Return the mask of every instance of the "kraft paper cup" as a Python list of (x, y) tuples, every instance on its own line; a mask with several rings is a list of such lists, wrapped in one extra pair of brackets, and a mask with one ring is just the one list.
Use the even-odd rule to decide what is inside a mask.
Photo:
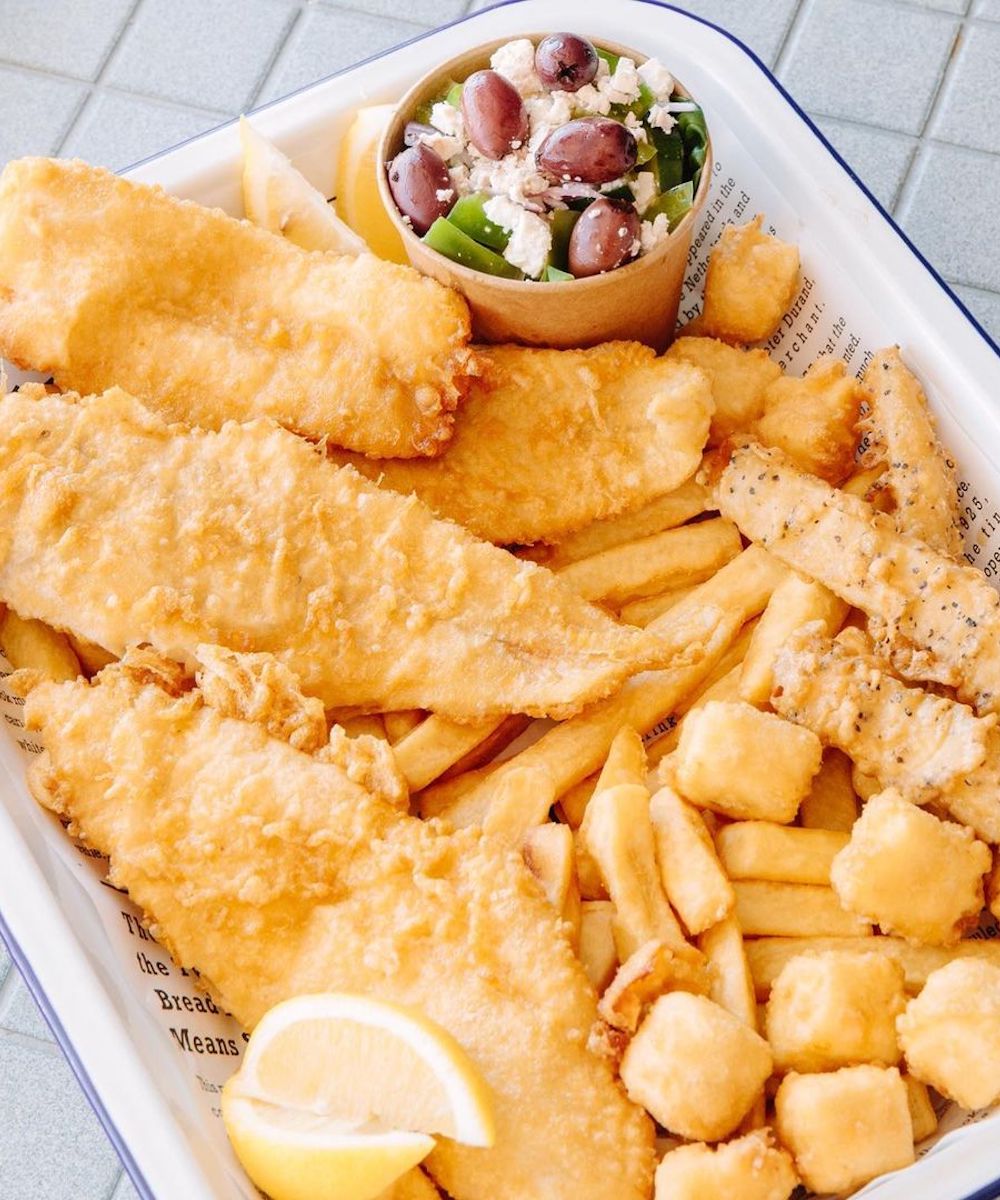
[[(514, 38), (509, 36), (474, 48), (440, 65), (420, 79), (399, 102), (379, 144), (379, 192), (414, 268), (463, 294), (471, 309), (474, 335), (478, 340), (495, 343), (509, 342), (561, 348), (588, 346), (615, 339), (639, 340), (661, 351), (672, 341), (694, 226), (707, 195), (712, 175), (712, 152), (710, 136), (699, 185), (691, 208), (671, 234), (652, 251), (608, 273), (571, 281), (541, 283), (498, 278), (464, 267), (427, 246), (403, 220), (389, 192), (386, 167), (403, 147), (403, 129), (421, 103), (440, 94), (444, 84), (489, 66), (491, 53)], [(598, 37), (596, 43), (618, 55), (626, 55), (641, 64), (648, 56)], [(545, 34), (527, 34), (531, 40), (537, 42)], [(678, 81), (677, 90), (685, 96), (687, 92)]]

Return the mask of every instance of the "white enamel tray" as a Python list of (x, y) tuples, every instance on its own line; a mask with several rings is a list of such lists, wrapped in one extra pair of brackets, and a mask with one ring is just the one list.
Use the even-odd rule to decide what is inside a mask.
[[(718, 160), (708, 212), (716, 215), (691, 257), (694, 278), (723, 219), (762, 210), (780, 233), (800, 243), (809, 291), (772, 351), (793, 371), (800, 371), (822, 346), (858, 369), (866, 348), (897, 341), (927, 387), (948, 444), (956, 451), (968, 482), (969, 554), (992, 578), (997, 576), (1000, 548), (977, 519), (1000, 505), (1000, 415), (996, 396), (1000, 365), (996, 347), (757, 58), (729, 35), (698, 18), (650, 0), (513, 0), (385, 53), (260, 110), (253, 120), (328, 196), (332, 192), (336, 141), (357, 105), (394, 100), (420, 74), (471, 45), (511, 34), (568, 29), (633, 45), (661, 58), (705, 105)], [(23, 784), (24, 751), (6, 734), (0, 740), (0, 930), (142, 1197), (160, 1200), (235, 1200), (252, 1195), (227, 1152), (218, 1124), (198, 1099), (191, 1053), (173, 1042), (162, 1021), (127, 976), (135, 973), (135, 935), (102, 915), (96, 879), (55, 825), (30, 799)], [(986, 1200), (1000, 1194), (1000, 1128), (993, 1119), (954, 1130), (909, 1170), (877, 1181), (870, 1190), (881, 1200)], [(129, 176), (240, 215), (238, 134), (232, 123), (137, 165)]]

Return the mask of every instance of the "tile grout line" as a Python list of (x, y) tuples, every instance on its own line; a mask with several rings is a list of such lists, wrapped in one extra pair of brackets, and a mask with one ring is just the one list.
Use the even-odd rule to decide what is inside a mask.
[(776, 73), (778, 64), (784, 54), (786, 45), (792, 37), (793, 31), (799, 22), (802, 11), (808, 0), (796, 0), (795, 6), (780, 39), (779, 43), (772, 55), (768, 64), (769, 68)]
[(815, 5), (815, 0), (800, 0), (785, 35), (771, 65), (771, 69), (775, 77), (780, 77), (780, 73), (790, 55), (799, 43), (803, 35), (803, 30), (811, 12)]
[(285, 55), (287, 48), (295, 37), (296, 32), (302, 24), (306, 13), (307, 3), (302, 3), (297, 6), (291, 19), (287, 25), (279, 42), (273, 51), (262, 71), (258, 80), (247, 99), (243, 112), (248, 112), (253, 109), (266, 86)]
[(58, 157), (74, 131), (80, 124), (87, 110), (92, 106), (95, 96), (100, 95), (100, 86), (113, 59), (134, 19), (142, 0), (133, 1), (95, 76), (89, 83), (89, 88), (83, 99), (55, 147), (54, 154)]

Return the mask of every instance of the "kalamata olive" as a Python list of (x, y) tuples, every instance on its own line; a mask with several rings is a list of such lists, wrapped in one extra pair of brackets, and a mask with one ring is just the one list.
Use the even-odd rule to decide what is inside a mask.
[(632, 204), (625, 200), (603, 197), (588, 206), (574, 225), (568, 247), (568, 263), (570, 271), (577, 279), (613, 270), (631, 256), (640, 230), (640, 219)]
[(440, 131), (431, 125), (415, 121), (408, 121), (404, 129), (404, 145), (408, 147), (418, 144), (421, 138), (425, 136), (440, 136)]
[(526, 139), (528, 132), (528, 119), (526, 109), (516, 88), (504, 77), (492, 70), (486, 69), (473, 73), (466, 81), (462, 89), (461, 108), (468, 138), (479, 151), (488, 158), (498, 160)]
[(565, 33), (555, 33), (543, 38), (535, 50), (535, 69), (544, 86), (549, 90), (560, 90), (575, 92), (593, 80), (597, 74), (599, 61), (595, 48), (588, 40), (573, 34)]
[(415, 233), (423, 235), (438, 217), (446, 215), (452, 206), (455, 196), (446, 164), (440, 156), (426, 145), (419, 144), (401, 151), (389, 164), (388, 181), (391, 194), (401, 213), (409, 218)]
[(593, 116), (570, 121), (554, 130), (543, 140), (536, 153), (537, 166), (554, 182), (580, 181), (592, 184), (609, 182), (627, 173), (636, 164), (637, 146), (635, 137), (622, 123), (605, 117)]

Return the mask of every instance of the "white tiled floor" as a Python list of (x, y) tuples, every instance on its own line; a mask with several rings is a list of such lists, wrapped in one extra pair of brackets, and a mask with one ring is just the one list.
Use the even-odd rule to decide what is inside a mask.
[[(117, 169), (282, 93), (487, 3), (479, 0), (351, 0), (340, 5), (323, 0), (0, 0), (0, 162), (25, 153), (71, 153)], [(824, 131), (996, 338), (1000, 334), (1000, 0), (686, 0), (676, 1), (745, 40), (817, 118)], [(8, 958), (0, 945), (0, 1195), (5, 1200), (136, 1200), (133, 1190)]]

